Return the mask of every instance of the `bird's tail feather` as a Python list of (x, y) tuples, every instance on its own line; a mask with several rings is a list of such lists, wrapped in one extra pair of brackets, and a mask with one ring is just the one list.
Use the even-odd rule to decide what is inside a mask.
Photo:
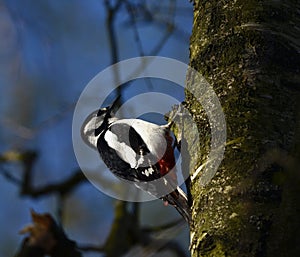
[(166, 201), (170, 204), (174, 206), (177, 210), (188, 223), (191, 224), (191, 219), (190, 206), (189, 206), (187, 197), (183, 190), (181, 188), (177, 187), (177, 189), (171, 193), (165, 196), (164, 199)]

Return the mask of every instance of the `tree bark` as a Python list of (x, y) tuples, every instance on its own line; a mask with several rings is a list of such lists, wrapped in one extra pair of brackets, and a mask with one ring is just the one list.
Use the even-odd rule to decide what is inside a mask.
[[(298, 256), (300, 252), (300, 210), (300, 179), (298, 164), (300, 150), (299, 133), (297, 133), (299, 110), (297, 104), (299, 100), (300, 70), (300, 5), (299, 1), (234, 0), (209, 0), (195, 0), (194, 5), (194, 21), (190, 47), (190, 65), (205, 77), (216, 93), (221, 103), (226, 118), (227, 136), (225, 155), (217, 173), (210, 182), (202, 186), (200, 184), (201, 173), (193, 179), (191, 189), (193, 200), (192, 212), (193, 222), (191, 229), (191, 256)], [(197, 123), (200, 140), (200, 146), (189, 145), (189, 152), (191, 157), (190, 170), (194, 171), (207, 160), (207, 156), (210, 150), (210, 133), (208, 117), (203, 109), (190, 92), (200, 86), (189, 77), (186, 95), (186, 104)], [(185, 134), (187, 138), (194, 137), (186, 125)], [(200, 155), (195, 155), (195, 151), (200, 151)]]

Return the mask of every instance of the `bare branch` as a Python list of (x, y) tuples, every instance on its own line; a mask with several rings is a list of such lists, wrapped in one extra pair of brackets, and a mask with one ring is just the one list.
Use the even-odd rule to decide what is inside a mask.
[(69, 193), (82, 182), (87, 182), (86, 178), (82, 172), (83, 171), (77, 170), (79, 171), (74, 172), (71, 176), (63, 181), (58, 183), (50, 184), (43, 186), (39, 188), (35, 188), (31, 185), (31, 181), (23, 185), (21, 192), (21, 194), (35, 198), (47, 195), (49, 194), (58, 193), (61, 195), (65, 195)]

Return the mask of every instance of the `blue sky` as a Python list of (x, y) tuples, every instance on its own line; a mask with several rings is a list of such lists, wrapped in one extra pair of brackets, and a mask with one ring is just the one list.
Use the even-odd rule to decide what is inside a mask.
[[(38, 1), (28, 0), (20, 1), (14, 0), (0, 2), (0, 112), (1, 116), (0, 153), (15, 149), (23, 150), (32, 149), (40, 154), (34, 168), (35, 184), (42, 185), (51, 182), (60, 181), (70, 175), (78, 166), (72, 147), (72, 118), (74, 105), (87, 83), (99, 72), (111, 64), (111, 55), (105, 21), (106, 14), (102, 0), (90, 0), (86, 1), (74, 0), (50, 0)], [(83, 184), (65, 202), (63, 223), (68, 235), (78, 242), (99, 244), (105, 240), (113, 214), (113, 199), (100, 192), (90, 184)], [(144, 55), (150, 54), (164, 35), (166, 30), (165, 22), (174, 22), (176, 30), (156, 54), (173, 58), (188, 63), (189, 53), (189, 37), (192, 27), (192, 4), (187, 1), (178, 1), (173, 21), (166, 15), (169, 1), (161, 1), (158, 5), (152, 22), (143, 21), (144, 16), (137, 15), (137, 26)], [(18, 188), (0, 175), (0, 207), (1, 239), (0, 256), (10, 256), (22, 238), (17, 232), (30, 221), (29, 208), (33, 207), (36, 211), (56, 213), (57, 201), (54, 196), (34, 200), (26, 198), (20, 198)], [(115, 22), (119, 56), (119, 60), (136, 57), (141, 54), (128, 16), (123, 8), (119, 13)], [(164, 210), (160, 201), (143, 204), (142, 222), (154, 224), (158, 221), (154, 217), (160, 214), (161, 222), (167, 221), (169, 215), (177, 217), (171, 209)], [(163, 87), (154, 79), (152, 86), (142, 80), (132, 83), (124, 92), (124, 99), (129, 99), (136, 94), (153, 90), (158, 91)], [(4, 166), (18, 178), (22, 171), (18, 163)], [(170, 94), (182, 100), (183, 92), (170, 89)], [(156, 208), (159, 212), (149, 218), (146, 213)], [(96, 256), (91, 253), (84, 256)], [(187, 237), (186, 231), (183, 237)]]

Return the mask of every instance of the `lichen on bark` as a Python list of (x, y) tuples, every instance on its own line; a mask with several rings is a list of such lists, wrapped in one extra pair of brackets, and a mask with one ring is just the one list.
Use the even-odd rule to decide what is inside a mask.
[[(194, 21), (190, 47), (190, 65), (201, 73), (213, 87), (220, 100), (226, 117), (227, 129), (227, 139), (225, 157), (217, 173), (211, 181), (203, 187), (199, 186), (199, 177), (195, 178), (192, 184), (192, 193), (194, 200), (192, 211), (194, 223), (191, 229), (191, 246), (192, 256), (277, 256), (284, 256), (284, 253), (276, 251), (276, 242), (280, 243), (283, 237), (275, 232), (284, 231), (285, 214), (284, 207), (291, 204), (289, 199), (300, 200), (298, 196), (294, 195), (298, 184), (294, 181), (292, 185), (292, 194), (288, 185), (293, 178), (287, 166), (282, 164), (282, 153), (291, 157), (295, 151), (296, 103), (300, 78), (299, 31), (296, 25), (299, 21), (299, 4), (295, 1), (264, 1), (254, 0), (216, 1), (194, 1)], [(210, 149), (210, 133), (208, 119), (202, 107), (189, 92), (199, 85), (188, 78), (186, 97), (186, 105), (192, 114), (198, 126), (198, 131), (201, 141), (199, 151), (190, 144), (189, 151), (191, 158), (190, 171), (195, 171), (197, 167), (205, 162)], [(192, 138), (191, 132), (186, 125), (185, 136)], [(287, 256), (293, 256), (291, 250), (286, 247)], [(278, 158), (274, 158), (275, 152), (279, 153)], [(290, 25), (293, 25), (288, 31), (284, 30)], [(296, 221), (295, 228), (300, 225)], [(200, 151), (199, 155), (194, 153)]]

